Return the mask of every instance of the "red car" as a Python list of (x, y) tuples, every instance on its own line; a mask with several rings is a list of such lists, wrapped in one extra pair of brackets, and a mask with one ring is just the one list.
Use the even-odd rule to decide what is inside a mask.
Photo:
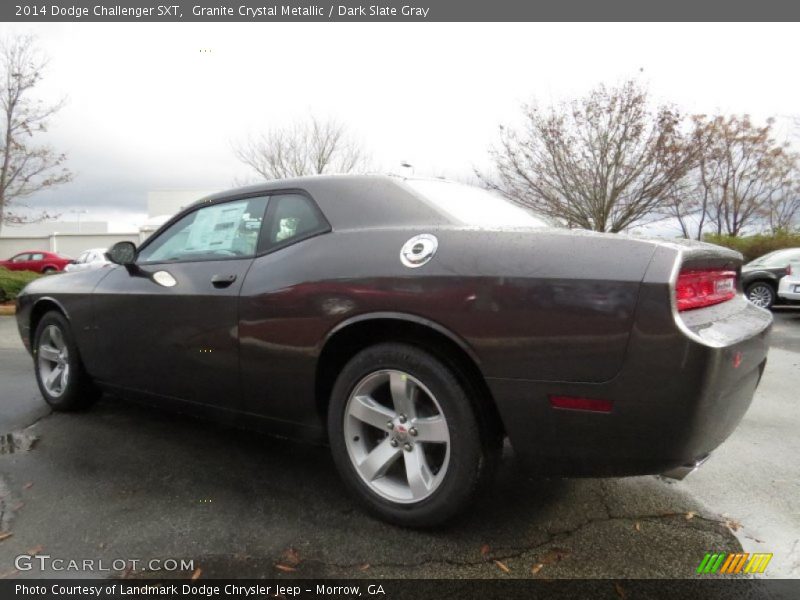
[(66, 258), (52, 252), (34, 251), (28, 251), (17, 254), (8, 260), (0, 261), (0, 267), (13, 271), (31, 271), (41, 273), (47, 273), (51, 272), (62, 271), (66, 265), (72, 262), (72, 259)]

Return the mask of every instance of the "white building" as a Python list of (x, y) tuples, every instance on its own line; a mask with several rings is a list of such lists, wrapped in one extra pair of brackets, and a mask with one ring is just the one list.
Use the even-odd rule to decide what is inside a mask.
[(76, 220), (64, 221), (46, 221), (18, 226), (4, 225), (0, 231), (0, 259), (5, 259), (24, 251), (41, 250), (55, 252), (68, 257), (76, 257), (86, 249), (112, 246), (117, 241), (127, 240), (139, 244), (176, 213), (197, 200), (214, 192), (209, 190), (183, 189), (153, 190), (147, 193), (147, 220), (139, 225), (138, 230), (116, 233), (109, 233), (109, 222), (80, 220), (80, 214)]

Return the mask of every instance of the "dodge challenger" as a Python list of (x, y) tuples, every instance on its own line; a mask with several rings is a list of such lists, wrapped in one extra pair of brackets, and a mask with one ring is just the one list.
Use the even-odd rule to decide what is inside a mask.
[(40, 392), (55, 411), (89, 407), (103, 389), (242, 427), (328, 444), (346, 488), (368, 509), (385, 520), (406, 526), (430, 526), (456, 515), (490, 481), (506, 439), (522, 462), (538, 472), (567, 476), (686, 475), (728, 437), (747, 410), (765, 366), (772, 315), (747, 301), (741, 289), (741, 254), (709, 244), (569, 231), (488, 191), (448, 181), (381, 176), (322, 176), (273, 182), (206, 197), (182, 211), (138, 247), (122, 241), (108, 251), (111, 267), (36, 280), (18, 297), (18, 330), (31, 355)]

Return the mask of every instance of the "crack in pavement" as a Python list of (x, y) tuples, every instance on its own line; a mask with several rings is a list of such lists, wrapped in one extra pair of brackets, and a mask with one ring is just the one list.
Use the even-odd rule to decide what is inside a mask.
[[(650, 515), (622, 516), (609, 515), (606, 517), (590, 518), (575, 526), (567, 529), (556, 531), (548, 531), (547, 539), (534, 545), (500, 547), (489, 556), (482, 557), (478, 559), (462, 559), (435, 557), (408, 562), (391, 562), (369, 563), (370, 567), (381, 568), (392, 568), (415, 567), (438, 564), (457, 567), (470, 566), (479, 566), (495, 560), (506, 560), (519, 558), (556, 542), (561, 543), (560, 539), (572, 536), (588, 526), (599, 523), (619, 521), (636, 521), (656, 522), (668, 519), (680, 519), (689, 527), (696, 529), (691, 523), (695, 519), (725, 527), (725, 521), (720, 520), (696, 514), (691, 520), (687, 520), (683, 512), (674, 512)], [(310, 562), (337, 569), (349, 569), (362, 567), (365, 563), (361, 561), (350, 563), (331, 562), (318, 559), (314, 559), (303, 562)]]

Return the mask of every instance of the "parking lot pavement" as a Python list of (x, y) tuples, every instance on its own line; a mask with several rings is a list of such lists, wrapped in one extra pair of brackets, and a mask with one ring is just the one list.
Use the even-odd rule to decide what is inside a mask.
[(765, 575), (800, 576), (800, 502), (797, 431), (800, 420), (794, 390), (800, 389), (800, 354), (793, 344), (800, 332), (799, 313), (777, 314), (776, 343), (755, 402), (737, 431), (699, 471), (680, 483), (659, 478), (536, 480), (521, 473), (509, 455), (494, 488), (464, 518), (443, 529), (428, 531), (403, 530), (364, 516), (343, 492), (327, 450), (230, 430), (106, 397), (87, 414), (48, 414), (38, 396), (29, 359), (17, 340), (12, 318), (0, 318), (0, 349), (2, 361), (0, 434), (21, 430), (39, 438), (33, 448), (0, 455), (0, 529), (14, 534), (0, 543), (0, 576), (33, 576), (39, 573), (14, 571), (14, 556), (33, 551), (63, 558), (125, 559), (192, 558), (204, 577), (245, 576), (318, 577), (690, 577), (707, 551), (757, 550), (776, 553)]

